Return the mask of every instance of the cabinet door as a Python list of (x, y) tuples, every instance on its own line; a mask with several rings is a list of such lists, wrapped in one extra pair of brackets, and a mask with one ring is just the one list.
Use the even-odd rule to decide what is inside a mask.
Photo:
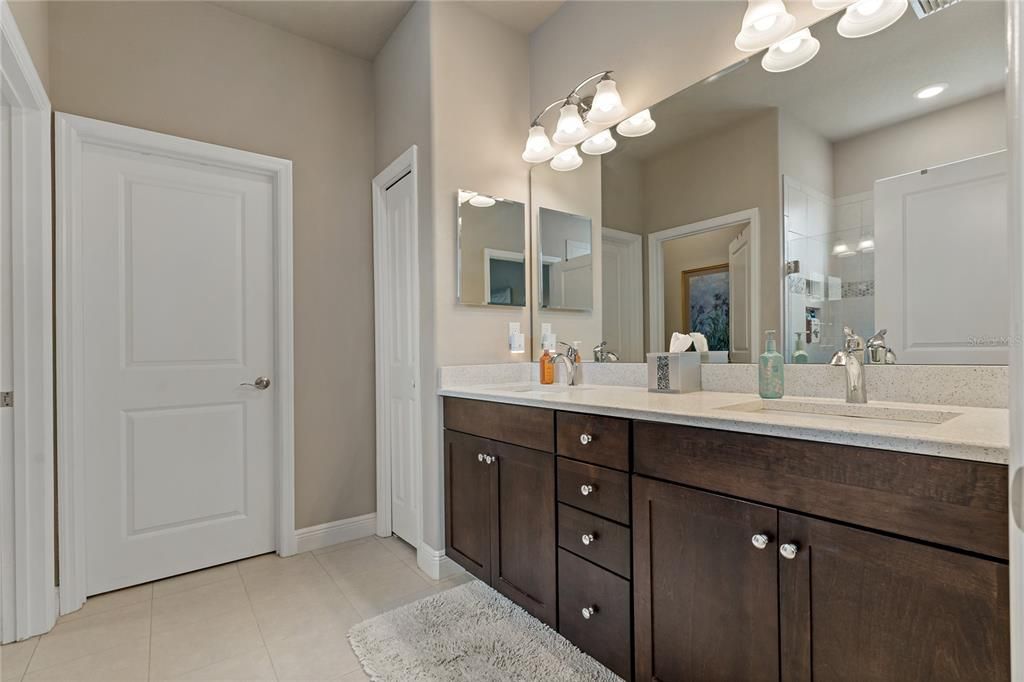
[[(639, 477), (633, 476), (635, 656), (636, 680), (685, 681), (774, 681), (778, 679), (778, 556), (776, 538), (777, 513), (776, 509)], [(767, 536), (767, 545), (760, 549), (751, 540), (756, 534)]]
[(798, 546), (794, 559), (780, 558), (782, 680), (849, 681), (980, 680), (991, 682), (1009, 679), (1009, 612), (1008, 569), (1006, 564), (797, 515), (780, 512), (780, 542)]
[(511, 445), (494, 443), (490, 452), (497, 458), (493, 465), (492, 494), (494, 501), (491, 535), (493, 566), (492, 571), (492, 585), (500, 592), (519, 604), (534, 616), (553, 627), (556, 625), (557, 607), (555, 488), (555, 470), (554, 455)]
[(445, 431), (445, 485), (446, 555), (479, 579), (490, 582), (491, 576), (491, 474), (493, 466), (487, 463), (489, 440), (451, 431)]

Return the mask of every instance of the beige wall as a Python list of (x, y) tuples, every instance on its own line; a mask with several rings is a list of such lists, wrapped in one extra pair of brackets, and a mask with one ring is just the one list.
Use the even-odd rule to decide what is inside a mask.
[(666, 242), (663, 247), (665, 324), (665, 345), (667, 349), (673, 332), (687, 333), (691, 330), (682, 311), (681, 275), (684, 271), (727, 264), (729, 259), (729, 245), (742, 231), (749, 224), (745, 223), (712, 231), (684, 237)]
[(294, 162), (296, 523), (298, 529), (374, 511), (374, 394), (371, 221), (368, 182), (373, 172), (373, 105), (371, 64), (206, 3), (68, 2), (50, 7), (50, 53), (51, 97), (57, 110), (289, 159)]
[(1006, 116), (1005, 93), (998, 92), (833, 144), (835, 196), (840, 197), (873, 190), (874, 181), (999, 150), (1006, 148)]
[(780, 111), (779, 124), (780, 170), (783, 175), (797, 178), (805, 185), (830, 197), (834, 196), (833, 160), (832, 143), (786, 111)]
[(49, 42), (48, 3), (35, 0), (10, 0), (9, 5), (19, 30), (28, 50), (33, 63), (48, 94), (50, 93), (49, 65)]

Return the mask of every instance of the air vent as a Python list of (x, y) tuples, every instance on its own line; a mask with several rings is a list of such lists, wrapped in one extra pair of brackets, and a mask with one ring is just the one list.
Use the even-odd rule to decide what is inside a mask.
[(919, 19), (922, 19), (949, 7), (961, 0), (910, 0), (910, 3)]

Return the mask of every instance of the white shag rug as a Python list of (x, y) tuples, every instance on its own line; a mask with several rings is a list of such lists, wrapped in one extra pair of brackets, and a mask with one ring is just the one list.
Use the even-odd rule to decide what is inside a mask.
[(559, 681), (622, 682), (620, 678), (547, 626), (482, 582), (474, 581), (409, 604), (356, 625), (348, 633), (349, 640), (366, 673), (376, 682), (521, 681)]

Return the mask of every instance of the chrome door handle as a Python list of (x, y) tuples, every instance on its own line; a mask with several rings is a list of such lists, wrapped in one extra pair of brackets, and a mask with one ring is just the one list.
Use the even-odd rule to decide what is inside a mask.
[(260, 390), (265, 390), (270, 387), (271, 383), (270, 378), (261, 376), (256, 378), (254, 382), (250, 383), (246, 382), (239, 385), (242, 387), (251, 387)]

